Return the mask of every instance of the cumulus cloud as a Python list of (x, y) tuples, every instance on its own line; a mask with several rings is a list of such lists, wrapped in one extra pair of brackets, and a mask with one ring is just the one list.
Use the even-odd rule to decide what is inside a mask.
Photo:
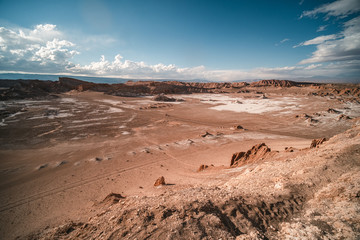
[(124, 60), (122, 56), (119, 54), (115, 56), (113, 61), (106, 60), (105, 56), (101, 56), (100, 60), (96, 62), (92, 62), (87, 65), (82, 65), (78, 64), (68, 70), (80, 74), (102, 75), (127, 77), (136, 78), (172, 78), (179, 79), (204, 78), (205, 67), (201, 66), (190, 68), (180, 68), (172, 64), (166, 65), (161, 63), (153, 65), (149, 65), (142, 61), (138, 62), (133, 61), (129, 60)]
[(0, 27), (0, 70), (9, 70), (30, 71), (35, 69), (39, 72), (62, 70), (72, 66), (72, 64), (69, 60), (75, 55), (79, 53), (71, 48), (75, 45), (67, 40), (60, 40), (64, 35), (56, 29), (56, 25), (48, 24), (41, 24), (34, 27), (34, 29), (18, 29), (16, 30)]
[(311, 40), (307, 41), (299, 45), (308, 45), (315, 44), (317, 49), (313, 52), (311, 57), (300, 62), (300, 64), (304, 64), (322, 62), (356, 60), (360, 60), (360, 17), (357, 17), (348, 21), (344, 25), (344, 30), (339, 34), (339, 38), (335, 35), (321, 36)]
[[(331, 17), (337, 17), (337, 20), (343, 20), (345, 17), (354, 17), (352, 19), (346, 21), (343, 25), (343, 30), (337, 34), (325, 35), (314, 38), (301, 43), (293, 47), (316, 45), (316, 49), (309, 58), (303, 60), (298, 64), (306, 64), (326, 62), (351, 61), (355, 60), (356, 61), (360, 60), (360, 16), (354, 16), (354, 14), (360, 12), (360, 0), (338, 0), (331, 3), (323, 5), (310, 11), (304, 11), (300, 17), (315, 17), (321, 14), (325, 14), (325, 20), (327, 20)], [(324, 25), (325, 26), (320, 26), (317, 32), (322, 31), (328, 26)]]
[(308, 11), (304, 11), (301, 15), (300, 18), (307, 17), (315, 17), (319, 14), (326, 14), (324, 18), (328, 19), (331, 17), (338, 17), (343, 18), (349, 16), (349, 15), (357, 12), (360, 11), (360, 1), (358, 0), (338, 0), (331, 3), (325, 4), (313, 10)]
[[(0, 26), (0, 71), (13, 72), (44, 73), (79, 75), (147, 79), (177, 79), (181, 80), (202, 79), (213, 81), (226, 81), (260, 79), (309, 79), (319, 76), (346, 76), (360, 76), (360, 62), (359, 57), (359, 39), (359, 17), (345, 23), (343, 32), (339, 35), (327, 35), (303, 42), (302, 45), (316, 45), (318, 49), (311, 58), (303, 61), (303, 65), (268, 68), (258, 68), (247, 70), (213, 70), (200, 66), (185, 68), (170, 64), (149, 64), (142, 61), (133, 61), (126, 59), (119, 54), (110, 60), (103, 56), (97, 61), (86, 64), (75, 64), (71, 58), (79, 53), (75, 44), (67, 39), (68, 37), (51, 24), (38, 25), (31, 29), (11, 29)], [(342, 62), (328, 63), (318, 63), (335, 56), (338, 58), (343, 57)], [(285, 38), (281, 42), (290, 41)], [(329, 45), (337, 45), (330, 49)], [(351, 52), (354, 57), (349, 57)]]

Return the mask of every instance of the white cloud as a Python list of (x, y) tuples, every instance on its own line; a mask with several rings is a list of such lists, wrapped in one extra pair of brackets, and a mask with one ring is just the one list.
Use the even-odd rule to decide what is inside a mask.
[(300, 62), (300, 64), (306, 64), (320, 62), (341, 61), (356, 60), (360, 60), (360, 17), (357, 17), (348, 21), (344, 25), (344, 29), (339, 35), (338, 33), (339, 38), (334, 35), (321, 36), (317, 38), (307, 41), (299, 45), (307, 45), (314, 44), (318, 46), (315, 52), (313, 52), (311, 57)]
[(318, 27), (317, 32), (325, 31), (327, 26), (329, 25), (321, 25), (323, 26), (319, 26), (319, 29)]
[(283, 39), (279, 42), (274, 45), (277, 46), (278, 46), (286, 42), (290, 41), (290, 39), (289, 38), (285, 38)]
[(325, 4), (313, 10), (309, 11), (305, 11), (301, 14), (300, 18), (307, 17), (315, 17), (319, 14), (326, 14), (326, 19), (327, 19), (333, 16), (334, 17), (338, 17), (343, 18), (348, 16), (353, 13), (360, 11), (360, 1), (358, 0), (338, 0), (331, 3)]
[(72, 56), (79, 53), (72, 49), (71, 48), (75, 45), (67, 40), (58, 40), (64, 36), (60, 31), (57, 30), (55, 25), (49, 24), (41, 24), (34, 27), (34, 29), (8, 29), (4, 27), (0, 27), (0, 70), (8, 70), (10, 69), (15, 70), (30, 71), (35, 69), (39, 72), (42, 72), (52, 70), (60, 70), (71, 66), (73, 64), (69, 61)]
[(317, 45), (325, 42), (329, 40), (337, 39), (339, 37), (335, 34), (331, 34), (333, 35), (326, 35), (320, 36), (315, 38), (301, 43), (293, 47), (305, 46), (312, 45)]
[(281, 39), (280, 43), (284, 43), (290, 40), (291, 39), (286, 38), (282, 40)]
[[(79, 54), (75, 49), (76, 45), (53, 25), (49, 24), (36, 26), (32, 29), (11, 29), (0, 27), (0, 71), (7, 72), (52, 73), (65, 73), (71, 75), (80, 75), (148, 79), (177, 79), (181, 80), (198, 79), (205, 79), (213, 81), (226, 81), (260, 79), (307, 79), (319, 76), (327, 77), (340, 76), (351, 77), (360, 75), (360, 61), (358, 57), (350, 58), (345, 53), (346, 58), (341, 62), (320, 64), (314, 64), (318, 61), (323, 62), (325, 57), (340, 55), (343, 51), (351, 52), (359, 49), (359, 26), (360, 19), (356, 18), (345, 23), (343, 32), (336, 38), (331, 35), (323, 36), (304, 42), (303, 45), (316, 44), (318, 49), (310, 59), (304, 60), (303, 65), (278, 67), (274, 68), (258, 68), (247, 70), (214, 70), (208, 69), (203, 66), (184, 68), (171, 64), (148, 64), (142, 61), (132, 61), (124, 58), (119, 54), (109, 61), (104, 55), (98, 61), (94, 61), (88, 64), (75, 64), (72, 60), (73, 56)], [(338, 52), (332, 49), (333, 53), (325, 46), (331, 45), (342, 46)], [(279, 42), (290, 41), (286, 38)], [(356, 52), (352, 55), (359, 56)]]
[(205, 67), (201, 66), (190, 68), (180, 68), (172, 64), (166, 65), (161, 63), (153, 65), (147, 64), (141, 61), (137, 62), (129, 60), (123, 60), (123, 57), (119, 54), (115, 56), (113, 61), (106, 60), (105, 56), (101, 56), (100, 60), (97, 62), (92, 62), (88, 65), (82, 65), (78, 64), (68, 70), (78, 74), (102, 75), (115, 76), (137, 78), (168, 78), (181, 79), (202, 78), (206, 77), (204, 76)]
[(321, 64), (312, 64), (304, 68), (306, 70), (311, 70), (319, 67), (323, 65)]

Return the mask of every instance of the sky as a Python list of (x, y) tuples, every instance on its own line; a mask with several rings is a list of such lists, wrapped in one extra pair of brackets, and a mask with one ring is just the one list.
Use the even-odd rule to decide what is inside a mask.
[(0, 0), (0, 73), (66, 74), (71, 75), (144, 79), (171, 79), (186, 80), (199, 79), (213, 81), (245, 81), (261, 79), (284, 79), (301, 81), (344, 82), (360, 82), (360, 0), (354, 0), (178, 0), (61, 0)]

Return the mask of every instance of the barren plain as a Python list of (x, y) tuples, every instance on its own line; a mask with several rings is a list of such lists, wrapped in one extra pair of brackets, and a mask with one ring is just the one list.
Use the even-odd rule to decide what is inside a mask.
[[(125, 96), (121, 94), (107, 94), (76, 84), (75, 88), (36, 98), (7, 98), (0, 102), (1, 117), (0, 132), (0, 239), (248, 239), (360, 239), (359, 199), (360, 193), (360, 106), (358, 85), (345, 86), (325, 85), (283, 86), (281, 81), (273, 81), (266, 85), (254, 84), (233, 87), (224, 86), (209, 88), (203, 93), (196, 92), (172, 94), (167, 91), (157, 99), (151, 94)], [(266, 147), (255, 148), (235, 165), (230, 166), (233, 154), (245, 152), (264, 142)], [(313, 139), (327, 138), (325, 142), (310, 149)], [(154, 187), (154, 182), (163, 175), (166, 184)], [(128, 83), (129, 88), (137, 83)]]

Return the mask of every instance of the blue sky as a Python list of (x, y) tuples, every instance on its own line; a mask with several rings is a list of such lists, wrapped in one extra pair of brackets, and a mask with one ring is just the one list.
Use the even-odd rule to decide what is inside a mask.
[(112, 77), (139, 78), (207, 79), (213, 81), (226, 81), (276, 78), (277, 79), (358, 82), (360, 73), (360, 1), (356, 0), (315, 1), (311, 0), (284, 0), (280, 1), (256, 0), (220, 0), (216, 1), (184, 0), (136, 0), (102, 1), (96, 0), (70, 1), (34, 0), (30, 1), (0, 0), (0, 72), (8, 72), (60, 74)]

